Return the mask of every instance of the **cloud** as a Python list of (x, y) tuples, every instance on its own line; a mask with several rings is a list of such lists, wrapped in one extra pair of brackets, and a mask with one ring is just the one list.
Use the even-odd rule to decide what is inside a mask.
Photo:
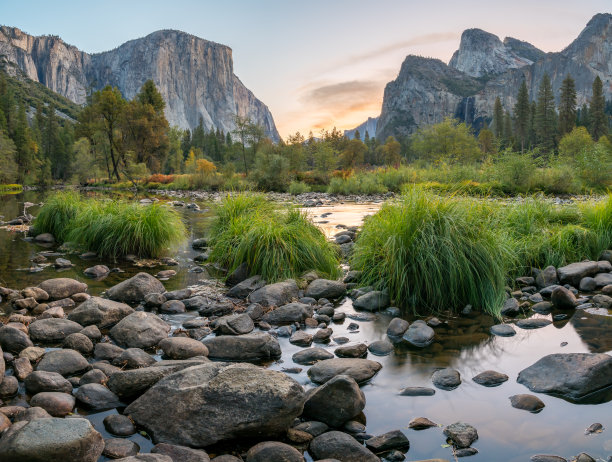
[(313, 88), (305, 89), (299, 100), (305, 104), (313, 108), (330, 110), (332, 113), (358, 110), (365, 105), (369, 105), (373, 102), (379, 103), (384, 86), (384, 82), (371, 80), (354, 80), (329, 84), (321, 84)]

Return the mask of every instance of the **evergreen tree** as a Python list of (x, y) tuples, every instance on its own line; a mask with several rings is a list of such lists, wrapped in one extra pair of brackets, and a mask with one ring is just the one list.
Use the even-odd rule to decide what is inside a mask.
[(569, 74), (563, 81), (561, 88), (560, 95), (559, 118), (559, 134), (562, 138), (566, 134), (571, 132), (575, 126), (576, 120), (576, 95), (575, 82)]
[(494, 104), (493, 119), (493, 132), (495, 136), (498, 140), (501, 140), (503, 136), (504, 111), (499, 97), (497, 97)]
[(513, 136), (512, 119), (510, 114), (507, 110), (504, 114), (503, 135), (503, 144), (505, 148), (510, 148), (513, 144)]
[(529, 147), (532, 148), (536, 145), (537, 136), (536, 131), (536, 121), (537, 105), (535, 101), (530, 102), (529, 119), (528, 137)]
[(354, 139), (362, 140), (361, 139), (361, 135), (359, 131), (359, 130), (356, 129), (354, 135)]
[(590, 125), (590, 120), (589, 114), (588, 107), (586, 103), (584, 103), (579, 111), (578, 118), (578, 125), (581, 126), (585, 127), (588, 129)]
[(550, 78), (548, 74), (544, 74), (539, 88), (535, 122), (535, 126), (538, 143), (545, 152), (550, 152), (555, 148), (556, 138), (556, 120), (555, 103)]
[(521, 153), (523, 153), (528, 142), (529, 132), (530, 107), (528, 91), (525, 80), (522, 81), (517, 97), (517, 102), (514, 108), (515, 124), (515, 132), (517, 140), (521, 147)]
[(607, 118), (605, 112), (605, 99), (603, 93), (603, 85), (601, 80), (598, 75), (593, 82), (592, 91), (592, 97), (589, 110), (590, 122), (590, 132), (594, 140), (596, 141), (601, 137), (607, 135), (608, 131), (608, 127)]

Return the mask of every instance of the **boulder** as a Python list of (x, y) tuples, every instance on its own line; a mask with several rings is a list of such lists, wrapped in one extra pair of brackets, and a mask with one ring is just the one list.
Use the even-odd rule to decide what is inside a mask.
[(507, 337), (516, 335), (516, 331), (515, 330), (511, 325), (507, 324), (496, 324), (498, 325), (491, 326), (490, 331), (493, 334), (499, 336)]
[(300, 452), (292, 446), (287, 444), (275, 441), (268, 441), (266, 442), (262, 442), (252, 447), (247, 453), (246, 462), (268, 462), (272, 461), (293, 462), (303, 462), (304, 458)]
[(227, 315), (216, 320), (215, 331), (217, 335), (241, 335), (250, 333), (254, 328), (254, 323), (251, 317), (246, 313)]
[(435, 371), (432, 376), (432, 383), (437, 387), (444, 390), (451, 390), (457, 387), (461, 384), (461, 380), (459, 372), (451, 368), (446, 368)]
[(296, 352), (292, 357), (293, 362), (303, 365), (311, 365), (319, 361), (321, 361), (334, 358), (334, 355), (330, 352), (324, 349), (316, 347), (312, 347), (314, 348), (309, 348)]
[(183, 300), (192, 296), (192, 290), (188, 288), (184, 288), (186, 289), (180, 289), (164, 293), (165, 300)]
[(490, 370), (486, 370), (472, 378), (473, 381), (483, 386), (490, 387), (494, 387), (498, 386), (507, 381), (509, 377), (507, 375), (494, 371)]
[(14, 376), (4, 376), (2, 382), (0, 382), (0, 400), (3, 399), (11, 398), (17, 394), (19, 386), (17, 378)]
[(21, 291), (23, 297), (28, 298), (34, 298), (38, 303), (43, 302), (49, 300), (49, 294), (41, 288), (37, 287), (28, 287)]
[(380, 291), (371, 291), (357, 298), (353, 303), (354, 308), (359, 309), (370, 311), (378, 311), (385, 308), (389, 306), (390, 300), (388, 294), (384, 292)]
[(364, 393), (360, 390), (359, 386), (355, 380), (351, 377), (346, 375), (339, 375), (332, 378), (322, 385), (309, 391), (306, 402), (304, 406), (304, 416), (323, 422), (333, 427), (339, 427), (348, 421), (356, 417), (362, 412), (365, 407), (366, 401)]
[(346, 286), (343, 282), (324, 279), (316, 279), (310, 283), (306, 290), (305, 295), (307, 297), (311, 297), (317, 300), (321, 298), (332, 299), (338, 298), (344, 295), (346, 291)]
[(537, 396), (529, 394), (520, 394), (514, 395), (509, 397), (512, 407), (523, 410), (526, 410), (533, 413), (536, 413), (542, 410), (546, 406)]
[(365, 441), (366, 447), (377, 454), (386, 452), (395, 449), (400, 449), (405, 451), (409, 449), (410, 445), (409, 441), (403, 432), (399, 430), (395, 430), (370, 438)]
[(295, 281), (291, 279), (285, 281), (267, 285), (251, 293), (248, 298), (251, 303), (258, 303), (264, 306), (280, 306), (289, 303), (293, 298), (297, 298), (299, 295), (299, 290)]
[(424, 347), (430, 344), (433, 340), (435, 333), (433, 329), (429, 326), (422, 320), (417, 320), (411, 324), (403, 335), (403, 339), (413, 345), (419, 347)]
[(438, 426), (437, 425), (437, 424), (429, 419), (424, 417), (418, 417), (413, 419), (409, 422), (408, 427), (415, 430), (423, 430), (429, 428)]
[(461, 422), (457, 422), (445, 427), (443, 431), (444, 435), (448, 437), (456, 448), (460, 449), (470, 447), (472, 443), (478, 439), (478, 434), (476, 429), (471, 425)]
[(240, 282), (235, 285), (228, 291), (226, 295), (233, 298), (246, 299), (250, 294), (266, 285), (266, 281), (262, 279), (260, 275), (256, 275)]
[(208, 356), (208, 349), (202, 342), (186, 337), (169, 337), (160, 341), (159, 346), (163, 351), (165, 356), (171, 359), (182, 360), (197, 356)]
[(302, 387), (286, 374), (243, 363), (231, 364), (211, 362), (179, 371), (161, 380), (143, 395), (127, 407), (124, 413), (147, 430), (155, 442), (164, 442), (194, 447), (203, 447), (222, 441), (237, 438), (277, 436), (286, 432), (296, 417), (302, 413), (305, 397)]
[(380, 459), (373, 453), (362, 445), (354, 438), (346, 433), (338, 431), (331, 431), (322, 434), (314, 438), (310, 444), (309, 451), (315, 460), (330, 459), (340, 460), (343, 462), (380, 462)]
[(298, 322), (303, 323), (308, 318), (313, 317), (313, 306), (297, 302), (293, 302), (279, 307), (264, 314), (262, 320), (270, 324), (275, 325), (285, 324)]
[[(157, 345), (162, 339), (167, 337), (170, 330), (170, 326), (153, 313), (145, 312), (134, 312), (123, 319), (110, 330), (110, 336), (119, 344), (127, 347), (140, 348), (149, 348)], [(155, 281), (159, 282), (154, 278)]]
[(55, 239), (53, 235), (49, 233), (42, 233), (35, 236), (34, 240), (36, 243), (45, 244), (53, 244), (55, 243)]
[(30, 338), (34, 341), (44, 343), (58, 343), (63, 341), (70, 334), (79, 332), (84, 328), (78, 323), (67, 319), (51, 318), (46, 319), (40, 319), (32, 323), (29, 327)]
[(111, 361), (118, 357), (123, 353), (124, 349), (118, 346), (111, 343), (96, 343), (94, 350), (94, 355), (95, 359), (100, 360), (107, 360)]
[(53, 417), (63, 417), (72, 412), (75, 405), (75, 399), (71, 394), (60, 392), (40, 392), (32, 397), (29, 404), (34, 407), (39, 407), (45, 410)]
[(600, 288), (604, 287), (608, 285), (612, 284), (612, 273), (599, 273), (594, 277), (594, 281), (597, 287)]
[(573, 309), (578, 305), (576, 298), (572, 292), (563, 286), (559, 286), (552, 291), (551, 298), (551, 302), (554, 307), (561, 310), (566, 310)]
[(230, 273), (227, 277), (225, 282), (228, 287), (233, 287), (238, 284), (245, 280), (249, 277), (250, 271), (248, 266), (246, 262), (243, 262)]
[(595, 279), (591, 277), (585, 277), (580, 280), (579, 289), (582, 292), (591, 292), (597, 289), (597, 283)]
[(76, 322), (83, 326), (95, 325), (100, 328), (110, 327), (135, 311), (129, 305), (98, 297), (91, 297), (77, 307), (68, 315), (68, 319)]
[(37, 365), (37, 371), (55, 372), (64, 376), (72, 376), (88, 370), (90, 366), (86, 359), (81, 354), (74, 350), (67, 349), (48, 351)]
[(97, 412), (115, 408), (123, 405), (122, 404), (118, 396), (116, 395), (102, 384), (94, 383), (91, 383), (80, 386), (75, 395), (78, 402), (93, 411)]
[(612, 386), (612, 357), (606, 354), (576, 353), (556, 354), (549, 354), (519, 373), (517, 381), (529, 388), (533, 392), (553, 394), (571, 400), (579, 400), (590, 394), (606, 388)]
[(110, 273), (110, 269), (106, 266), (104, 265), (95, 265), (95, 266), (87, 268), (84, 270), (84, 274), (89, 277), (94, 279), (98, 279), (102, 278), (106, 276)]
[(90, 383), (96, 383), (103, 384), (107, 382), (108, 378), (106, 374), (101, 370), (97, 369), (93, 369), (82, 375), (79, 381), (79, 386), (81, 386)]
[(46, 292), (51, 300), (57, 300), (70, 297), (75, 294), (86, 292), (88, 288), (87, 284), (68, 278), (56, 278), (54, 279), (50, 279), (42, 282), (38, 287)]
[(203, 450), (194, 449), (183, 446), (174, 445), (165, 443), (160, 443), (151, 448), (151, 453), (164, 455), (170, 457), (173, 462), (210, 462), (210, 459), (207, 453)]
[(310, 347), (313, 340), (313, 336), (309, 334), (302, 330), (296, 330), (291, 336), (289, 340), (290, 343), (301, 347)]
[(379, 356), (385, 356), (389, 354), (394, 351), (394, 345), (390, 341), (386, 340), (373, 341), (367, 348), (369, 352), (373, 354)]
[(69, 461), (96, 462), (103, 452), (104, 444), (102, 436), (96, 431), (88, 420), (81, 418), (41, 418), (25, 422), (16, 423), (6, 432), (0, 440), (0, 460), (19, 462), (64, 462)]
[(545, 327), (551, 324), (552, 322), (551, 320), (544, 318), (528, 318), (526, 319), (521, 319), (516, 322), (516, 326), (523, 329), (537, 329)]
[(313, 382), (321, 384), (325, 383), (334, 377), (340, 375), (346, 375), (351, 377), (358, 383), (364, 383), (370, 380), (383, 366), (378, 362), (359, 358), (334, 358), (317, 362), (308, 371), (308, 375)]
[(115, 459), (124, 460), (125, 457), (133, 456), (139, 453), (140, 447), (138, 444), (128, 439), (120, 438), (110, 438), (105, 440), (105, 447), (103, 453), (103, 455), (111, 459)]
[(519, 312), (519, 303), (517, 299), (511, 297), (506, 299), (502, 308), (500, 314), (507, 317), (512, 317), (516, 316)]
[(144, 300), (146, 295), (150, 293), (162, 293), (166, 291), (163, 285), (158, 279), (147, 273), (141, 272), (131, 278), (124, 281), (108, 289), (106, 292), (107, 297), (111, 300), (128, 303), (138, 303)]
[(14, 327), (8, 326), (2, 326), (0, 329), (0, 346), (3, 351), (15, 354), (18, 354), (22, 351), (33, 346), (32, 342), (26, 333)]
[(334, 352), (335, 355), (341, 358), (359, 358), (363, 357), (367, 355), (368, 347), (362, 343), (357, 344), (341, 346), (335, 349)]
[(139, 348), (129, 348), (123, 351), (122, 351), (120, 355), (113, 359), (112, 364), (123, 369), (132, 369), (146, 367), (156, 363), (154, 358), (143, 350)]
[(593, 276), (597, 274), (599, 270), (597, 262), (591, 261), (585, 261), (583, 262), (573, 263), (557, 269), (557, 273), (559, 278), (560, 284), (569, 284), (575, 287), (579, 285), (581, 279), (588, 276)]
[(258, 361), (262, 360), (275, 359), (281, 357), (281, 350), (278, 341), (268, 333), (260, 332), (250, 333), (250, 334), (231, 336), (218, 336), (206, 339), (203, 343), (209, 350), (208, 358), (219, 360), (240, 361)]
[(168, 300), (159, 307), (159, 311), (162, 313), (175, 314), (182, 313), (186, 312), (186, 308), (183, 302), (179, 300)]
[(70, 382), (57, 372), (50, 372), (37, 370), (28, 375), (24, 380), (25, 388), (30, 395), (34, 395), (43, 392), (56, 392), (71, 393), (73, 388)]
[(558, 283), (557, 271), (554, 266), (549, 266), (538, 273), (536, 277), (536, 285), (541, 289)]
[(112, 434), (118, 436), (129, 436), (136, 433), (136, 429), (134, 425), (130, 419), (126, 416), (118, 414), (112, 414), (105, 417), (103, 421), (104, 426), (107, 431)]
[(91, 340), (85, 335), (81, 333), (74, 333), (67, 336), (62, 344), (63, 348), (73, 349), (84, 355), (91, 355), (94, 350), (94, 346)]

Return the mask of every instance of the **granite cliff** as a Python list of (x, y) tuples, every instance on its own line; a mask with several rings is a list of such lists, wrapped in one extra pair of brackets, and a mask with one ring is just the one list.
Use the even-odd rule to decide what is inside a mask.
[(166, 116), (171, 125), (176, 125), (182, 128), (194, 128), (202, 117), (205, 128), (231, 131), (234, 127), (233, 119), (236, 114), (248, 117), (265, 128), (267, 136), (277, 140), (279, 136), (271, 113), (238, 78), (233, 71), (232, 51), (229, 47), (202, 39), (180, 31), (168, 30), (157, 31), (145, 37), (127, 42), (113, 50), (96, 54), (89, 54), (79, 50), (55, 36), (31, 36), (15, 28), (1, 26), (0, 31), (0, 59), (17, 66), (33, 81), (42, 83), (50, 89), (78, 104), (84, 104), (89, 90), (102, 88), (106, 85), (117, 86), (126, 99), (132, 98), (147, 79), (153, 80), (166, 101)]

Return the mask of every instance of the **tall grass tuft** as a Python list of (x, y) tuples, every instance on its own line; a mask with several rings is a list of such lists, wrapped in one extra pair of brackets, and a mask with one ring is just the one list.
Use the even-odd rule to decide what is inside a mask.
[(351, 262), (352, 269), (363, 271), (362, 282), (381, 289), (388, 289), (393, 302), (418, 314), (437, 312), (448, 309), (459, 309), (468, 304), (497, 316), (504, 298), (504, 289), (508, 272), (515, 263), (511, 244), (505, 233), (488, 227), (485, 218), (487, 211), (483, 205), (467, 199), (439, 197), (418, 188), (408, 189), (399, 201), (385, 204), (377, 214), (367, 219), (357, 240)]
[(336, 277), (339, 272), (338, 251), (334, 244), (327, 241), (321, 230), (312, 223), (305, 213), (290, 207), (280, 208), (266, 201), (265, 196), (239, 194), (226, 197), (216, 208), (216, 217), (211, 228), (211, 259), (225, 266), (231, 271), (246, 262), (252, 274), (261, 275), (268, 283), (289, 278), (295, 278), (309, 270), (315, 270), (326, 277)]
[(159, 203), (143, 206), (137, 203), (125, 201), (111, 201), (92, 199), (82, 199), (75, 193), (61, 193), (51, 197), (42, 208), (34, 224), (37, 232), (51, 232), (59, 242), (71, 241), (101, 256), (114, 258), (130, 254), (134, 254), (143, 257), (156, 257), (161, 255), (170, 247), (180, 242), (185, 236), (185, 227), (177, 212)]

